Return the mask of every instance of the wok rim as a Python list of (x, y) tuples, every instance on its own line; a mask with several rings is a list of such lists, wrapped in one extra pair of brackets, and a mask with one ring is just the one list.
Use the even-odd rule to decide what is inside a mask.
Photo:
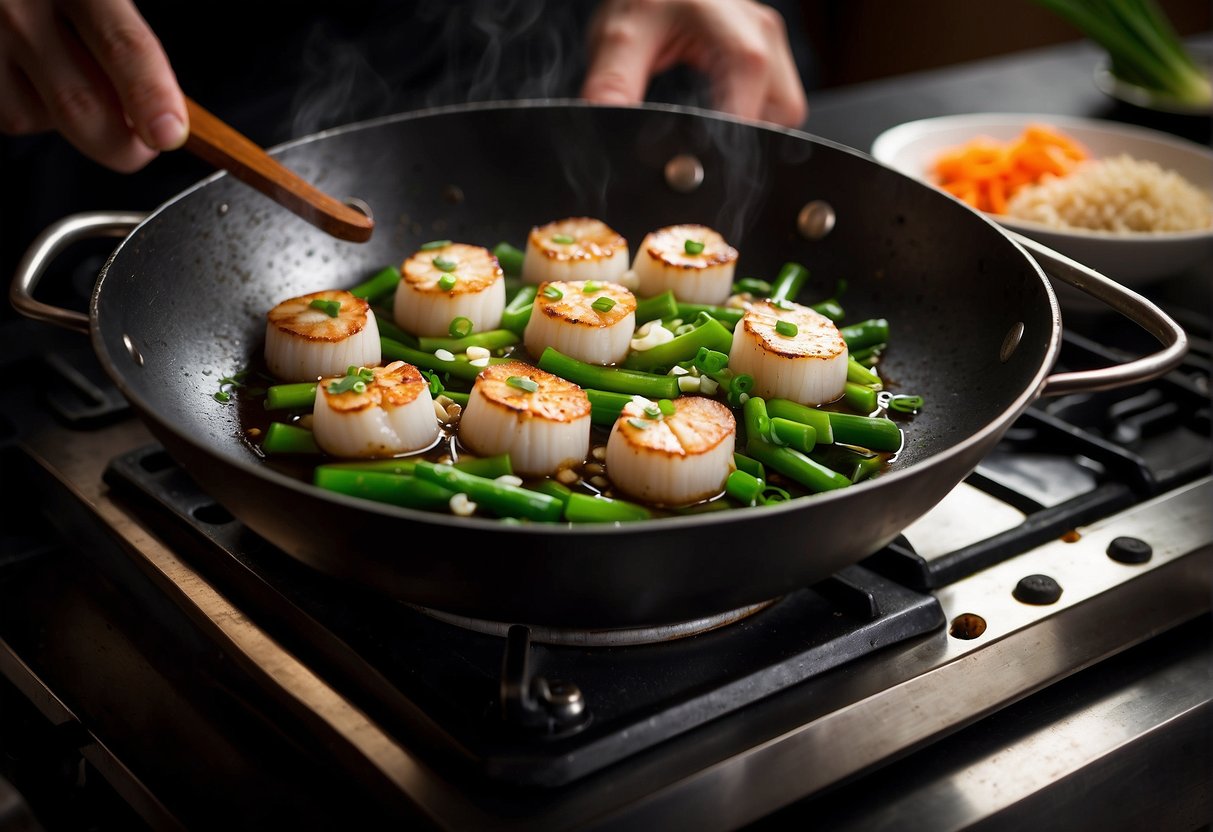
[[(159, 416), (156, 407), (129, 385), (108, 351), (98, 321), (99, 301), (112, 264), (128, 246), (136, 244), (141, 231), (187, 198), (230, 175), (219, 170), (178, 193), (152, 210), (113, 250), (98, 275), (89, 306), (90, 336), (95, 352), (111, 379), (142, 418), (205, 456), (216, 457), (245, 475), (297, 494), (388, 517), (448, 529), (472, 528), (501, 534), (622, 537), (647, 534), (656, 527), (671, 531), (744, 522), (757, 516), (774, 517), (846, 500), (876, 488), (893, 487), (903, 479), (923, 475), (982, 444), (993, 444), (1030, 405), (1038, 399), (1060, 351), (1061, 311), (1054, 289), (1040, 265), (999, 224), (968, 208), (972, 221), (986, 223), (1024, 262), (1043, 287), (1050, 311), (1049, 344), (1031, 380), (1001, 413), (962, 441), (913, 464), (843, 488), (769, 505), (611, 523), (511, 523), (495, 517), (465, 517), (387, 504), (331, 492), (278, 471), (260, 462), (228, 454), (211, 443), (200, 441)], [(273, 146), (267, 151), (276, 154), (338, 135), (391, 124), (474, 111), (569, 108), (657, 112), (724, 122), (808, 141), (856, 156), (943, 200), (960, 201), (909, 176), (865, 152), (807, 132), (767, 122), (752, 121), (694, 106), (648, 102), (631, 105), (601, 105), (580, 99), (542, 98), (475, 102), (426, 108), (378, 117), (329, 128)]]

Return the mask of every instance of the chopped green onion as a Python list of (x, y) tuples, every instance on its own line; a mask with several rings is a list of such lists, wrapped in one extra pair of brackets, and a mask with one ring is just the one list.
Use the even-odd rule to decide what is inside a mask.
[(451, 259), (440, 256), (436, 256), (432, 261), (433, 266), (437, 269), (443, 272), (452, 272), (458, 266), (457, 262)]
[(519, 336), (523, 334), (533, 309), (533, 303), (539, 290), (537, 286), (531, 284), (520, 287), (513, 298), (506, 306), (501, 319), (501, 328), (508, 330)]
[(684, 249), (687, 254), (696, 255), (701, 254), (704, 250), (705, 246), (704, 242), (687, 239), (684, 243)]
[(798, 333), (798, 326), (794, 323), (784, 320), (778, 320), (775, 328), (777, 333), (785, 337), (795, 337)]
[(573, 244), (576, 239), (571, 236), (563, 234), (556, 234), (551, 237), (552, 242), (563, 245)]
[(672, 401), (668, 399), (662, 399), (658, 401), (658, 407), (662, 415), (667, 416), (673, 416), (676, 412), (676, 407)]
[(890, 398), (888, 405), (890, 409), (903, 413), (915, 413), (923, 407), (924, 401), (921, 396), (901, 395), (895, 395)]
[(756, 505), (766, 483), (761, 479), (741, 470), (734, 470), (727, 478), (725, 484), (725, 493), (743, 505), (752, 506)]
[(429, 251), (444, 248), (451, 245), (452, 241), (450, 240), (434, 240), (422, 244), (418, 249), (422, 251)]
[(571, 522), (616, 522), (649, 519), (652, 515), (648, 508), (631, 502), (610, 498), (599, 495), (590, 495), (571, 492), (566, 499), (564, 509), (564, 519)]
[(231, 393), (226, 391), (219, 391), (213, 394), (214, 400), (221, 403), (229, 403), (232, 397)]
[(563, 298), (563, 291), (554, 286), (549, 285), (544, 287), (542, 294), (547, 298), (553, 300), (559, 300)]
[(795, 300), (810, 274), (804, 266), (794, 262), (788, 262), (783, 265), (772, 284), (772, 290), (770, 296), (771, 301)]
[(514, 376), (510, 376), (505, 380), (508, 385), (524, 391), (530, 394), (538, 390), (538, 383), (528, 377)]
[(462, 316), (458, 316), (451, 320), (448, 329), (448, 334), (453, 338), (463, 338), (471, 334), (473, 329), (473, 323), (469, 318)]
[(268, 387), (264, 407), (270, 410), (290, 409), (309, 410), (313, 408), (317, 386), (315, 382), (300, 382), (272, 385)]
[(772, 289), (771, 284), (767, 281), (755, 278), (743, 278), (734, 284), (733, 289), (735, 293), (747, 293), (758, 296), (765, 297), (769, 296)]
[(647, 429), (651, 423), (642, 419), (634, 418), (630, 418), (626, 422), (633, 427), (642, 430)]
[(400, 278), (399, 269), (394, 266), (386, 266), (369, 279), (349, 290), (353, 295), (365, 299), (373, 305), (393, 291), (398, 285)]
[(645, 406), (643, 409), (644, 415), (650, 419), (657, 419), (662, 416), (662, 410), (656, 403)]
[(603, 296), (596, 299), (591, 305), (593, 309), (600, 313), (605, 313), (610, 312), (617, 302), (609, 297)]
[(454, 274), (448, 273), (443, 273), (438, 281), (439, 288), (444, 291), (448, 291), (454, 288), (457, 282), (457, 278)]
[(335, 318), (339, 315), (341, 304), (339, 301), (319, 299), (314, 299), (309, 304), (310, 308), (320, 310), (330, 317)]
[(602, 288), (602, 284), (596, 281), (589, 280), (585, 282), (582, 289), (583, 293), (588, 294), (598, 291)]
[(728, 360), (728, 355), (722, 352), (710, 349), (707, 347), (701, 347), (693, 360), (694, 365), (704, 374), (710, 374), (719, 372), (727, 366)]
[(352, 391), (356, 393), (364, 393), (366, 390), (366, 382), (359, 374), (351, 374), (345, 376), (339, 380), (331, 383), (326, 389), (330, 395), (336, 395)]
[(279, 422), (271, 422), (267, 429), (262, 442), (262, 450), (268, 455), (287, 454), (312, 454), (319, 453), (319, 448), (316, 444), (312, 432), (296, 425)]
[(653, 320), (673, 318), (678, 314), (676, 301), (672, 291), (667, 290), (661, 294), (642, 299), (638, 299), (635, 312), (637, 325)]

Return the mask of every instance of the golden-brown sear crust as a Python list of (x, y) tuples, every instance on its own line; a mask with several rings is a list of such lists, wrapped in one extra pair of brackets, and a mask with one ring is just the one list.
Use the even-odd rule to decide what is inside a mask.
[[(833, 359), (847, 350), (845, 341), (837, 328), (830, 319), (809, 308), (788, 302), (786, 310), (765, 300), (751, 304), (741, 321), (744, 331), (755, 336), (764, 351), (781, 357), (793, 359)], [(776, 330), (776, 324), (782, 320), (795, 324), (798, 330), (796, 335), (791, 337), (781, 335)]]
[[(343, 341), (363, 330), (367, 324), (368, 302), (344, 290), (325, 290), (288, 299), (276, 305), (267, 314), (268, 323), (281, 331), (308, 341), (334, 343)], [(337, 301), (340, 305), (338, 316), (332, 317), (322, 310), (310, 307), (313, 300)]]
[[(649, 257), (665, 266), (684, 269), (699, 269), (726, 264), (738, 259), (738, 251), (728, 244), (718, 232), (706, 226), (695, 224), (681, 224), (663, 228), (649, 234), (646, 238), (644, 248)], [(685, 251), (686, 240), (704, 243), (704, 250), (698, 254), (690, 254)]]
[[(529, 234), (529, 241), (535, 251), (548, 260), (556, 262), (608, 259), (627, 247), (627, 241), (623, 236), (600, 220), (587, 217), (570, 217), (532, 228)], [(551, 238), (560, 235), (573, 237), (574, 243), (554, 243)]]
[[(730, 409), (721, 402), (702, 396), (684, 396), (673, 400), (676, 411), (673, 415), (654, 420), (629, 415), (627, 411), (621, 415), (617, 429), (633, 450), (648, 452), (670, 457), (689, 457), (709, 452), (736, 433), (736, 421)], [(649, 426), (644, 428), (635, 427), (632, 419)]]
[[(512, 361), (488, 366), (478, 374), (475, 384), (485, 402), (524, 417), (566, 423), (588, 417), (590, 410), (588, 395), (578, 385), (533, 366), (519, 361)], [(539, 385), (537, 390), (531, 394), (506, 382), (512, 376), (529, 378)]]
[(416, 367), (398, 360), (384, 367), (373, 368), (374, 380), (368, 383), (366, 391), (362, 393), (351, 391), (335, 394), (327, 394), (328, 385), (340, 381), (341, 377), (325, 379), (318, 383), (318, 391), (323, 389), (331, 409), (338, 412), (351, 413), (374, 407), (397, 408), (412, 403), (428, 386), (428, 382)]
[[(403, 262), (401, 277), (413, 290), (453, 296), (479, 293), (503, 278), (503, 271), (497, 259), (489, 250), (482, 247), (459, 243), (452, 243), (441, 248), (416, 252)], [(456, 266), (450, 273), (457, 277), (454, 286), (449, 289), (442, 289), (438, 282), (446, 272), (434, 265), (434, 259), (451, 260)]]
[[(599, 281), (549, 281), (540, 285), (533, 310), (549, 318), (558, 319), (566, 323), (594, 329), (613, 326), (636, 310), (636, 299), (633, 293), (619, 284)], [(608, 297), (616, 302), (608, 312), (600, 312), (591, 306), (599, 297)], [(549, 287), (557, 288), (563, 295), (558, 299), (548, 298), (543, 291)], [(595, 287), (591, 292), (584, 291), (588, 284)]]

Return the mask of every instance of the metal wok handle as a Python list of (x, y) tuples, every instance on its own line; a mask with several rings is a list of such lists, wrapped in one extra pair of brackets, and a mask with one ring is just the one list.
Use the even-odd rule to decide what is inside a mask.
[(1041, 395), (1050, 396), (1110, 389), (1156, 378), (1178, 366), (1188, 349), (1188, 339), (1183, 329), (1153, 303), (1135, 292), (1035, 241), (1014, 232), (1006, 232), (1042, 266), (1048, 274), (1099, 300), (1140, 326), (1158, 340), (1165, 349), (1117, 366), (1084, 371), (1057, 373), (1046, 378)]
[(125, 237), (147, 217), (146, 213), (126, 212), (86, 212), (68, 216), (52, 224), (35, 239), (18, 264), (10, 290), (10, 300), (14, 308), (23, 315), (87, 334), (90, 327), (89, 317), (82, 313), (49, 305), (34, 299), (33, 292), (49, 264), (70, 245), (82, 240), (103, 237)]

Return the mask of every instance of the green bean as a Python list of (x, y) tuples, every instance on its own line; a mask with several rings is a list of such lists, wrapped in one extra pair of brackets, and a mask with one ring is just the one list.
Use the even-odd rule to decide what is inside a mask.
[(433, 352), (438, 349), (445, 349), (455, 354), (465, 353), (469, 347), (482, 347), (491, 351), (517, 345), (520, 341), (520, 337), (509, 329), (496, 329), (470, 334), (460, 338), (433, 336), (422, 336), (418, 338), (418, 349), (424, 352)]
[(773, 301), (785, 300), (794, 301), (809, 276), (808, 270), (802, 265), (792, 262), (788, 262), (783, 265), (772, 284), (772, 288), (769, 299)]
[(470, 393), (448, 390), (444, 390), (440, 395), (445, 396), (462, 407), (466, 407), (470, 397)]
[(365, 299), (373, 305), (378, 302), (396, 289), (401, 277), (399, 269), (394, 266), (387, 266), (366, 281), (350, 289), (351, 294)]
[(887, 343), (879, 343), (862, 349), (850, 352), (849, 356), (865, 367), (869, 368), (873, 367), (881, 354), (888, 347)]
[[(466, 358), (458, 358), (448, 361), (439, 358), (432, 353), (410, 347), (385, 337), (381, 337), (382, 356), (388, 361), (403, 360), (419, 368), (448, 374), (452, 377), (473, 382), (483, 368), (469, 363)], [(490, 364), (501, 363), (509, 359), (493, 357), (488, 360)]]
[(505, 274), (511, 276), (517, 276), (521, 275), (525, 253), (507, 242), (498, 242), (491, 252), (497, 259)]
[(826, 411), (806, 406), (788, 399), (780, 398), (767, 399), (766, 405), (770, 417), (777, 417), (799, 422), (813, 426), (816, 432), (816, 440), (818, 444), (828, 444), (834, 442), (833, 433), (829, 416)]
[(725, 493), (730, 497), (743, 505), (750, 506), (756, 505), (765, 485), (764, 480), (739, 469), (731, 472), (725, 481)]
[(265, 408), (272, 410), (313, 410), (317, 384), (313, 382), (271, 384), (266, 390)]
[(879, 375), (871, 369), (861, 364), (852, 357), (848, 355), (847, 381), (863, 385), (870, 386), (877, 390), (882, 389), (883, 383)]
[(868, 415), (877, 410), (877, 391), (865, 385), (847, 382), (844, 391), (844, 400), (848, 407), (863, 415)]
[(673, 291), (668, 290), (657, 295), (642, 299), (638, 299), (635, 313), (635, 317), (637, 325), (656, 319), (667, 319), (677, 316), (677, 307)]
[(559, 521), (562, 511), (562, 502), (557, 498), (518, 486), (514, 486), (464, 472), (450, 465), (418, 460), (414, 473), (418, 478), (441, 485), (457, 493), (465, 493), (472, 502), (501, 517), (517, 517), (540, 521)]
[(844, 444), (853, 445), (876, 451), (896, 451), (900, 449), (903, 439), (901, 432), (896, 423), (886, 418), (878, 418), (833, 412), (828, 413), (834, 437), (834, 442)]
[(617, 420), (624, 407), (633, 400), (633, 396), (629, 394), (591, 389), (585, 389), (591, 405), (591, 424), (602, 426), (612, 426)]
[(556, 480), (548, 478), (528, 486), (531, 490), (556, 498), (560, 501), (562, 508), (567, 505), (569, 497), (573, 494), (572, 489)]
[(728, 329), (715, 319), (707, 319), (704, 323), (681, 335), (676, 336), (671, 340), (640, 351), (634, 350), (629, 353), (623, 363), (623, 368), (648, 372), (667, 371), (677, 363), (694, 358), (702, 347), (728, 354), (732, 342), (732, 336)]
[(816, 448), (809, 457), (856, 482), (866, 479), (878, 473), (884, 467), (884, 459), (881, 455), (861, 449), (842, 445), (827, 445)]
[(380, 336), (410, 347), (416, 348), (418, 341), (417, 337), (400, 328), (391, 321), (389, 316), (385, 315), (378, 315), (376, 319)]
[(851, 485), (851, 480), (839, 473), (815, 461), (801, 452), (789, 447), (779, 447), (760, 440), (750, 439), (747, 443), (747, 454), (757, 459), (765, 465), (785, 475), (807, 489), (816, 493), (845, 487)]
[[(394, 458), (363, 460), (351, 460), (329, 463), (319, 467), (331, 469), (412, 475), (419, 459), (415, 456)], [(464, 457), (452, 464), (459, 470), (482, 477), (491, 478), (513, 474), (512, 466), (508, 453), (484, 457)]]
[(770, 440), (771, 420), (766, 409), (765, 400), (761, 397), (753, 396), (748, 399), (743, 406), (743, 421), (747, 438)]
[(544, 370), (586, 388), (644, 396), (651, 399), (676, 398), (681, 394), (676, 377), (618, 368), (587, 364), (548, 347), (539, 358), (538, 366)]
[(737, 469), (745, 472), (758, 479), (765, 480), (765, 472), (764, 468), (760, 462), (739, 452), (734, 452), (734, 462)]
[(622, 522), (649, 519), (652, 515), (648, 509), (640, 505), (622, 500), (593, 495), (571, 492), (564, 508), (564, 519), (573, 522)]
[(887, 319), (870, 319), (839, 328), (839, 332), (846, 342), (849, 350), (854, 351), (881, 343), (887, 343), (889, 339), (889, 325)]
[(762, 298), (769, 297), (772, 290), (771, 284), (767, 281), (755, 278), (746, 277), (739, 280), (734, 283), (732, 289), (733, 293), (747, 293)]
[(317, 486), (327, 490), (352, 496), (405, 507), (430, 510), (447, 508), (454, 492), (442, 486), (408, 474), (371, 470), (362, 470), (326, 465), (315, 468), (313, 483)]
[(531, 316), (538, 289), (536, 285), (529, 284), (519, 288), (505, 308), (501, 320), (501, 327), (514, 333), (519, 336), (523, 334)]
[(694, 320), (702, 313), (706, 313), (719, 322), (731, 332), (744, 315), (746, 310), (740, 308), (712, 305), (685, 303), (678, 303), (676, 307), (676, 317), (686, 320)]
[(316, 443), (312, 432), (298, 426), (280, 422), (271, 422), (266, 431), (262, 444), (262, 450), (268, 455), (301, 454), (319, 454), (320, 450)]
[(812, 426), (795, 421), (777, 417), (770, 419), (770, 435), (772, 444), (791, 447), (806, 454), (812, 451), (816, 444), (816, 431)]
[(845, 312), (842, 306), (836, 300), (831, 299), (810, 305), (810, 308), (828, 318), (835, 323), (841, 321), (845, 316)]

